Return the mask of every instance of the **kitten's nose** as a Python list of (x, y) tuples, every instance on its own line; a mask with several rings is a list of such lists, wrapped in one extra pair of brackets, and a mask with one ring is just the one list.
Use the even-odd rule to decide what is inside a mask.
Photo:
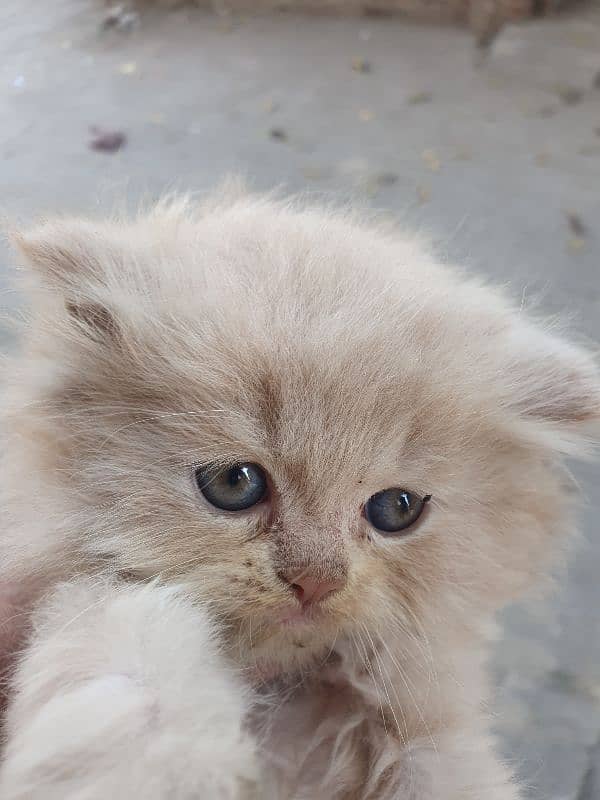
[(315, 605), (343, 588), (346, 581), (339, 579), (319, 579), (307, 574), (302, 574), (294, 576), (284, 575), (280, 576), (290, 585), (297, 598), (303, 606)]

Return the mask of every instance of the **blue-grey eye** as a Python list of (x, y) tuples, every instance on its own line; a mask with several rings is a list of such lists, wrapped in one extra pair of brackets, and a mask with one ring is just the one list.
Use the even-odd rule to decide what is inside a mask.
[(266, 475), (262, 468), (256, 464), (250, 463), (239, 463), (226, 468), (210, 466), (196, 468), (195, 477), (199, 489), (207, 501), (217, 508), (232, 512), (245, 510), (261, 502), (267, 494), (268, 486)]
[(415, 523), (421, 515), (427, 502), (431, 499), (431, 495), (423, 497), (401, 488), (391, 488), (377, 493), (370, 498), (365, 505), (364, 510), (365, 517), (372, 526), (380, 532), (386, 534), (394, 534), (405, 530)]

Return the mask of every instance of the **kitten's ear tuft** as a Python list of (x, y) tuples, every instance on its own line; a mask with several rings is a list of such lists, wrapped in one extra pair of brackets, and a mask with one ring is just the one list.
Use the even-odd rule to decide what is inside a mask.
[(530, 419), (548, 423), (574, 431), (578, 427), (600, 423), (600, 373), (597, 362), (590, 353), (558, 336), (544, 331), (531, 324), (520, 322), (510, 333), (510, 349), (512, 354), (506, 367), (506, 376), (510, 382), (511, 404), (520, 414)]
[(26, 259), (29, 265), (43, 281), (58, 287), (77, 285), (83, 280), (101, 276), (102, 271), (99, 253), (106, 249), (106, 243), (91, 223), (78, 220), (60, 220), (56, 222), (45, 222), (29, 231), (12, 233), (10, 238), (14, 246)]
[(105, 343), (110, 340), (115, 341), (119, 336), (119, 327), (112, 313), (105, 307), (100, 304), (87, 301), (77, 302), (66, 300), (65, 306), (68, 313), (81, 327), (88, 337), (99, 343)]

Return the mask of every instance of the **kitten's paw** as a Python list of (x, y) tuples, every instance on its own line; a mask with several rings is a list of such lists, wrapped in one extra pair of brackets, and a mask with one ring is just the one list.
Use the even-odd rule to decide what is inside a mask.
[(255, 795), (254, 743), (244, 734), (243, 721), (249, 699), (217, 648), (215, 633), (204, 612), (190, 604), (173, 589), (157, 586), (132, 587), (78, 582), (61, 588), (37, 615), (34, 635), (15, 676), (15, 693), (7, 718), (7, 741), (0, 778), (0, 796), (6, 800), (75, 800), (133, 798), (139, 793), (145, 800), (207, 798), (214, 800), (245, 800)]
[[(477, 734), (459, 734), (455, 732), (440, 736), (434, 749), (431, 742), (416, 743), (406, 749), (407, 758), (406, 767), (408, 772), (405, 778), (407, 788), (405, 793), (408, 800), (484, 800), (519, 800), (520, 792), (509, 769), (499, 761), (494, 751), (493, 743), (486, 731), (482, 730)], [(409, 781), (413, 788), (408, 791)]]

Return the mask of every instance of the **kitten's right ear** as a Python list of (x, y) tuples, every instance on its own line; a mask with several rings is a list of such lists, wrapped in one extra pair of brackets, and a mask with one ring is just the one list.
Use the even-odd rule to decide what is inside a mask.
[(37, 274), (45, 284), (64, 290), (92, 282), (102, 282), (104, 277), (102, 254), (106, 252), (109, 243), (103, 230), (86, 221), (68, 220), (48, 221), (27, 231), (12, 232), (9, 237), (14, 246), (26, 259), (29, 265)]
[(81, 220), (60, 220), (55, 222), (46, 222), (27, 232), (15, 232), (10, 235), (10, 239), (17, 250), (22, 254), (44, 288), (62, 296), (67, 314), (89, 338), (99, 341), (115, 338), (119, 332), (115, 316), (106, 303), (108, 267), (118, 261), (118, 249), (101, 227)]

